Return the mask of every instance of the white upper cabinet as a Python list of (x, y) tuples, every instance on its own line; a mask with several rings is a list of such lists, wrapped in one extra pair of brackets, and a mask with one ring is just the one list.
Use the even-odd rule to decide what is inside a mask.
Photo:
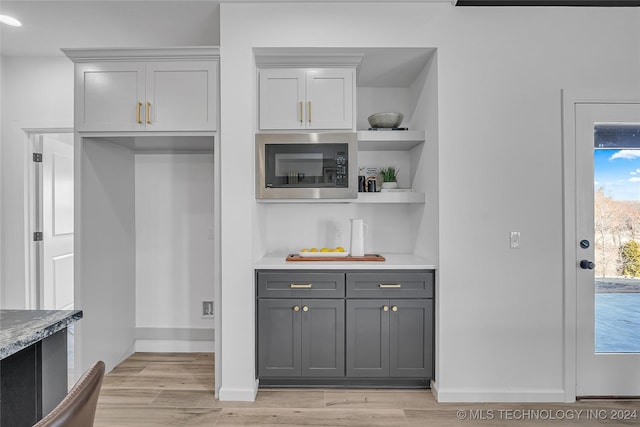
[(305, 129), (305, 71), (298, 69), (262, 69), (259, 73), (259, 93), (260, 129)]
[(259, 126), (261, 130), (269, 130), (306, 129), (313, 130), (336, 129), (355, 129), (354, 122), (354, 111), (355, 68), (262, 68), (259, 72)]
[(75, 63), (75, 129), (79, 131), (214, 131), (217, 127), (217, 113), (218, 61), (211, 52), (218, 52), (210, 48), (205, 50), (192, 48), (159, 50), (93, 50), (69, 49), (64, 51)]
[(165, 131), (216, 130), (217, 101), (216, 97), (217, 63), (212, 61), (186, 61), (184, 62), (158, 62), (148, 63), (146, 69), (146, 104), (149, 108), (148, 117), (145, 110), (146, 130)]
[(128, 63), (98, 63), (96, 64), (77, 64), (76, 69), (75, 92), (76, 97), (75, 110), (75, 129), (81, 131), (139, 131), (145, 129), (143, 103), (145, 99), (145, 65)]

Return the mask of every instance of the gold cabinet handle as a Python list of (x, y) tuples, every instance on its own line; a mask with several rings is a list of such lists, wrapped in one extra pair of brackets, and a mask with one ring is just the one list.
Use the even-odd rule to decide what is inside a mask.
[(291, 289), (310, 289), (312, 288), (312, 284), (311, 283), (305, 284), (301, 284), (291, 283), (290, 286)]
[(296, 312), (298, 312), (300, 309), (301, 308), (297, 305), (293, 307), (293, 310)]
[(386, 304), (384, 307), (383, 305), (383, 310), (384, 312), (388, 312), (389, 308)]
[(380, 288), (400, 288), (403, 286), (400, 284), (384, 284), (382, 283), (377, 286)]
[(150, 114), (151, 104), (152, 103), (148, 102), (146, 104), (146, 122), (147, 124), (151, 124), (151, 118)]
[(397, 312), (398, 311), (398, 307), (396, 306), (392, 306), (391, 310), (394, 312)]
[(307, 312), (309, 311), (309, 307), (307, 306), (303, 306), (302, 310), (304, 311), (302, 312)]
[(299, 103), (299, 120), (302, 125), (304, 119), (303, 116), (303, 103), (301, 100)]
[(311, 101), (308, 101), (308, 122), (311, 123), (312, 121), (312, 114)]
[(137, 102), (136, 121), (138, 124), (142, 124), (141, 117), (141, 112), (142, 102)]

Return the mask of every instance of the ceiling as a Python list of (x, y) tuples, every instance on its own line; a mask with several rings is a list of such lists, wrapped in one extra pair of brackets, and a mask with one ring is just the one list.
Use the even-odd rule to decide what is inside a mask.
[[(100, 0), (0, 0), (0, 14), (10, 15), (20, 20), (24, 25), (18, 28), (0, 24), (0, 56), (62, 56), (60, 48), (124, 47), (216, 46), (220, 44), (219, 26), (221, 2), (253, 2), (257, 3), (280, 2), (310, 2), (318, 0)], [(401, 0), (405, 2), (445, 2), (459, 6), (508, 5), (601, 5), (632, 6), (640, 4), (640, 0)], [(394, 0), (324, 0), (324, 2), (373, 2)]]
[[(0, 56), (61, 56), (60, 48), (193, 46), (207, 45), (214, 46), (220, 45), (219, 25), (220, 3), (314, 2), (322, 0), (92, 0), (0, 0), (0, 14), (13, 16), (22, 22), (23, 26), (18, 28), (0, 24)], [(323, 0), (323, 2), (379, 2), (391, 0)], [(436, 2), (453, 3), (455, 0), (401, 0), (415, 3)]]
[(23, 27), (12, 27), (0, 24), (0, 54), (4, 56), (63, 56), (59, 48), (110, 47), (150, 47), (219, 45), (219, 2), (207, 1), (101, 1), (94, 0), (72, 1), (38, 1), (22, 0), (10, 1), (0, 0), (0, 14), (13, 16), (22, 22)]

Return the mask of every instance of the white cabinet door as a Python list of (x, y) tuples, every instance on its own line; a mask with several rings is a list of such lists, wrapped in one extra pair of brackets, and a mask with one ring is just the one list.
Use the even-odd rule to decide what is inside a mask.
[(275, 129), (305, 129), (305, 71), (300, 69), (262, 69), (259, 73), (259, 127), (264, 130)]
[(216, 96), (217, 92), (217, 62), (211, 61), (189, 61), (177, 62), (154, 62), (146, 64), (146, 94), (145, 115), (147, 131), (209, 131), (216, 130), (217, 108)]
[(307, 129), (353, 129), (353, 91), (354, 69), (311, 69), (306, 71)]
[(144, 130), (144, 113), (142, 104), (145, 98), (145, 65), (140, 63), (81, 63), (76, 65), (75, 90), (76, 94), (75, 113), (75, 128), (79, 131), (137, 131)]
[(259, 79), (259, 126), (262, 130), (285, 129), (304, 129), (313, 130), (336, 129), (353, 129), (354, 81), (356, 72), (352, 69), (335, 69), (327, 68), (307, 69), (267, 68), (260, 70)]

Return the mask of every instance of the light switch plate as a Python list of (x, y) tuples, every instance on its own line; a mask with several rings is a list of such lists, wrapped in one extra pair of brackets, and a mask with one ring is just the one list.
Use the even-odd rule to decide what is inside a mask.
[(511, 231), (513, 232), (510, 232), (510, 245), (511, 249), (518, 249), (520, 246), (520, 232), (515, 231)]

